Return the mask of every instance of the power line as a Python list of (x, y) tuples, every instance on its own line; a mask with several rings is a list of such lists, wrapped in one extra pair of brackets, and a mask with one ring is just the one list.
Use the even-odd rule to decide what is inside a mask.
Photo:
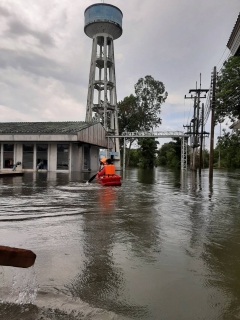
[[(229, 93), (226, 97), (225, 95), (224, 100), (226, 102), (230, 100), (231, 98), (239, 96), (237, 94), (233, 94), (239, 91), (238, 90), (240, 89), (240, 85), (236, 88), (234, 88), (236, 89), (230, 92), (232, 93)], [(229, 99), (225, 100), (227, 97)]]
[(221, 65), (221, 67), (219, 69), (218, 74), (221, 73), (223, 67), (225, 62), (229, 59), (230, 56), (232, 55), (231, 52), (229, 52), (227, 57), (225, 59)]
[(226, 47), (223, 54), (222, 55), (218, 63), (217, 62), (217, 67), (219, 63), (222, 59), (227, 49), (227, 47)]

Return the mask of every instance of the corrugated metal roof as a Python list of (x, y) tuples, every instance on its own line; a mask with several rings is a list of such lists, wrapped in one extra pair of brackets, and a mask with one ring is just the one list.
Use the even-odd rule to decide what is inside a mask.
[(0, 134), (75, 134), (80, 131), (93, 125), (97, 123), (89, 123), (81, 121), (71, 121), (67, 122), (6, 122), (0, 123)]

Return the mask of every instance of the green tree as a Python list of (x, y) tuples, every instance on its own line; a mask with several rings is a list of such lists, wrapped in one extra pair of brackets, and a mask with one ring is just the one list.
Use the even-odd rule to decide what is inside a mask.
[[(149, 131), (154, 128), (158, 126), (161, 122), (160, 115), (161, 109), (161, 105), (166, 99), (168, 94), (165, 90), (164, 84), (160, 81), (155, 80), (152, 76), (147, 75), (145, 78), (140, 78), (134, 87), (135, 89), (135, 95), (131, 94), (130, 96), (126, 97), (118, 103), (118, 108), (119, 130), (120, 135), (125, 132)], [(131, 138), (125, 139), (129, 145), (127, 150), (130, 152), (133, 142), (137, 139)], [(130, 157), (130, 153), (128, 152), (126, 156), (126, 163), (128, 166)]]
[(139, 160), (138, 165), (142, 168), (153, 168), (156, 163), (157, 145), (160, 143), (154, 138), (142, 138), (138, 140), (139, 148)]
[[(202, 152), (202, 168), (206, 168), (209, 167), (209, 151), (207, 149), (203, 149)], [(197, 154), (196, 152), (195, 160), (196, 164), (196, 168), (199, 168), (200, 160), (200, 150), (199, 148)], [(215, 151), (214, 153), (214, 164), (215, 162)], [(192, 152), (192, 147), (191, 150)], [(189, 156), (190, 158), (190, 155)]]
[(237, 120), (235, 119), (240, 119), (240, 57), (231, 57), (224, 63), (222, 69), (217, 78), (216, 93), (216, 99), (215, 118), (216, 122), (222, 122), (228, 118), (233, 122)]
[(129, 151), (130, 155), (129, 166), (133, 167), (137, 167), (139, 164), (140, 154), (139, 156), (140, 151), (138, 147), (137, 149), (133, 149)]
[(161, 165), (165, 165), (169, 167), (180, 167), (181, 161), (181, 139), (177, 138), (172, 141), (168, 143), (164, 143), (160, 149), (158, 150), (157, 163), (157, 164)]
[[(138, 118), (139, 114), (136, 113), (137, 107), (136, 102), (136, 98), (132, 93), (131, 95), (126, 97), (121, 101), (118, 104), (118, 117), (119, 129), (119, 133), (121, 136), (123, 132), (132, 132), (139, 131), (139, 122)], [(126, 165), (129, 166), (130, 157), (130, 153), (132, 145), (136, 139), (134, 138), (126, 138), (126, 143), (128, 144), (128, 148), (126, 148)], [(120, 140), (120, 147), (123, 148), (123, 140)]]
[(132, 93), (131, 95), (126, 97), (121, 101), (118, 104), (118, 116), (119, 128), (119, 132), (120, 136), (123, 132), (128, 132), (135, 131), (139, 130), (139, 122), (138, 118), (139, 114), (136, 114), (137, 107), (136, 102), (136, 98)]
[(202, 154), (203, 168), (208, 168), (209, 166), (209, 151), (206, 149), (204, 149)]
[(233, 168), (240, 168), (240, 131), (235, 130), (237, 131), (228, 132), (225, 130), (223, 130), (223, 134), (220, 138), (219, 136), (215, 151), (216, 158), (215, 161), (215, 165), (217, 166), (219, 151), (220, 151), (221, 158), (221, 162), (220, 166), (222, 167)]
[(158, 126), (161, 122), (161, 118), (159, 118), (162, 103), (164, 103), (167, 98), (168, 94), (165, 90), (164, 84), (160, 81), (155, 80), (152, 76), (148, 75), (144, 78), (140, 78), (135, 85), (135, 90), (136, 100), (139, 116), (140, 123), (139, 121), (140, 130), (148, 131), (153, 128)]

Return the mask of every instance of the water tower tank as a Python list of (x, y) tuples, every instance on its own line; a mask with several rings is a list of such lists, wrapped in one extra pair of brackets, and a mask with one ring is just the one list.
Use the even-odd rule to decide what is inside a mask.
[(122, 35), (122, 19), (123, 15), (120, 9), (112, 5), (104, 3), (99, 3), (92, 5), (87, 8), (84, 13), (85, 19), (85, 25), (84, 30), (87, 36), (93, 38), (97, 34), (105, 33), (111, 35), (114, 40), (118, 38)]

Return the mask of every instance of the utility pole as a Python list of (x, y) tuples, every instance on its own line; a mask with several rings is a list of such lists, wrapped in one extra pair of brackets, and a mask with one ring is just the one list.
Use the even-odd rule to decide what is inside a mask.
[(197, 107), (197, 99), (195, 95), (194, 100), (194, 115), (192, 120), (193, 124), (193, 147), (192, 154), (193, 152), (192, 159), (192, 170), (195, 171), (196, 171), (196, 152), (198, 145), (197, 127), (197, 119), (196, 115)]
[(202, 102), (202, 107), (201, 128), (200, 144), (200, 149), (199, 164), (199, 175), (201, 175), (201, 172), (203, 160), (203, 137), (204, 121), (204, 105)]
[[(190, 135), (190, 145), (192, 149), (191, 148), (190, 157), (190, 170), (196, 170), (195, 167), (195, 152), (196, 136), (196, 97), (192, 96), (188, 97), (185, 95), (184, 99), (194, 99), (194, 106), (193, 104), (194, 110), (194, 114), (190, 124), (190, 126), (182, 126), (185, 127), (190, 127), (190, 131), (190, 132), (187, 133)], [(191, 128), (193, 128), (193, 132), (191, 129)]]
[[(201, 98), (206, 98), (206, 94), (205, 96), (201, 96), (202, 91), (203, 92), (207, 93), (210, 90), (206, 89), (191, 89), (190, 88), (189, 93), (194, 92), (196, 93), (195, 99), (196, 99), (194, 112), (194, 116), (196, 120), (196, 124), (195, 128), (196, 138), (198, 138), (199, 132), (199, 126), (200, 122), (199, 119), (200, 101)], [(196, 146), (198, 145), (198, 141), (195, 142)]]
[(199, 146), (199, 130), (200, 122), (199, 117), (200, 103), (200, 99), (202, 98), (206, 98), (206, 95), (205, 96), (201, 96), (201, 92), (202, 93), (207, 93), (209, 90), (207, 89), (201, 89), (201, 73), (200, 76), (200, 88), (198, 89), (196, 83), (196, 89), (190, 89), (189, 92), (190, 93), (195, 93), (195, 96), (191, 95), (192, 96), (188, 97), (187, 98), (185, 94), (185, 99), (190, 99), (194, 98), (194, 115), (192, 120), (191, 121), (193, 124), (193, 132), (192, 159), (192, 168), (190, 167), (191, 169), (195, 171), (196, 169), (196, 159), (197, 149)]
[(214, 131), (215, 121), (214, 116), (215, 110), (216, 96), (215, 98), (216, 90), (216, 65), (213, 70), (212, 81), (212, 99), (211, 110), (212, 108), (211, 117), (211, 130), (210, 141), (210, 145), (209, 164), (209, 179), (212, 180), (213, 178), (213, 161), (214, 143)]
[[(219, 159), (218, 168), (221, 168), (221, 150), (219, 145)], [(220, 124), (220, 139), (221, 137), (221, 122)]]

